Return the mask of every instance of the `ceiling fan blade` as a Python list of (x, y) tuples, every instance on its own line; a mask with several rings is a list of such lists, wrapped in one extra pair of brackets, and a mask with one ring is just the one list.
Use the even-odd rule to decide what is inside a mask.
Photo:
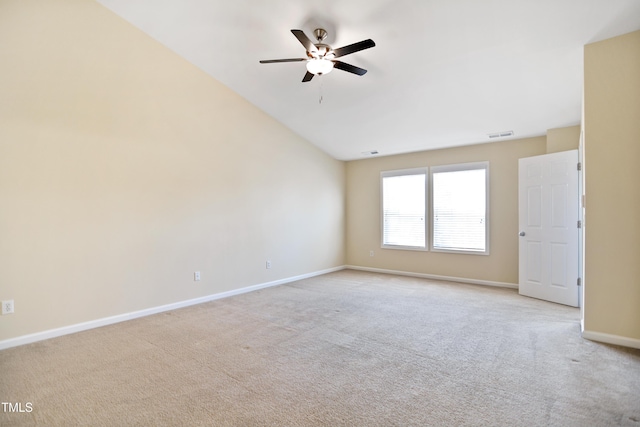
[(375, 46), (375, 42), (371, 39), (367, 39), (350, 45), (345, 46), (340, 48), (334, 49), (335, 58), (343, 56), (356, 52), (373, 47)]
[(367, 73), (367, 70), (362, 68), (345, 63), (341, 61), (332, 61), (334, 64), (334, 68), (335, 68), (355, 74), (361, 76)]
[(302, 78), (302, 82), (306, 82), (310, 81), (313, 77), (315, 75), (307, 71), (303, 79)]
[(294, 35), (296, 37), (309, 53), (316, 53), (318, 52), (316, 47), (310, 39), (306, 36), (302, 30), (292, 29), (291, 31)]
[(260, 60), (259, 62), (264, 64), (269, 63), (275, 63), (290, 62), (294, 62), (305, 61), (308, 59), (304, 58), (293, 58), (291, 59), (285, 59), (265, 60)]

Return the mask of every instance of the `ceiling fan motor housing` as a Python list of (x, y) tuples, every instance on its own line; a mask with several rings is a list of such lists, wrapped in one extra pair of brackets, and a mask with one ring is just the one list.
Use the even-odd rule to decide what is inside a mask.
[(334, 59), (335, 55), (333, 50), (330, 46), (326, 44), (319, 43), (315, 45), (317, 49), (317, 52), (307, 52), (307, 54), (310, 58), (317, 59), (325, 59), (329, 60)]

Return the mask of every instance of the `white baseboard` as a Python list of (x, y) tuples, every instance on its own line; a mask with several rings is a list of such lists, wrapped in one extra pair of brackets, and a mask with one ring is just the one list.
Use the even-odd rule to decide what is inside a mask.
[(345, 266), (340, 266), (319, 271), (258, 284), (242, 288), (169, 304), (94, 320), (44, 331), (0, 341), (0, 350), (27, 344), (74, 333), (117, 323), (159, 313), (186, 307), (233, 296), (304, 279), (329, 273), (345, 269)]
[(633, 348), (640, 349), (640, 339), (626, 337), (604, 333), (584, 330), (582, 332), (582, 337), (589, 340), (594, 341), (610, 344)]
[(473, 279), (467, 278), (444, 276), (430, 274), (418, 273), (394, 270), (383, 269), (350, 265), (346, 265), (346, 269), (351, 269), (371, 272), (406, 276), (437, 280), (457, 282), (461, 283), (482, 285), (507, 288), (518, 289), (518, 284)]

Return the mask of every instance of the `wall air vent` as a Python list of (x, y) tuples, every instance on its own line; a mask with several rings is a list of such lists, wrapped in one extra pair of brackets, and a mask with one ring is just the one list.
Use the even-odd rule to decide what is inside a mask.
[(507, 137), (515, 135), (513, 131), (502, 131), (504, 132), (500, 132), (488, 134), (488, 136), (490, 139)]

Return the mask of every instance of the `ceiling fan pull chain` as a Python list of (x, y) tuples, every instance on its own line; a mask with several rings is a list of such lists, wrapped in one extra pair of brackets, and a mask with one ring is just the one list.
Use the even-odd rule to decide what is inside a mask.
[(319, 104), (322, 104), (323, 98), (323, 79), (321, 74), (320, 77), (320, 89)]

